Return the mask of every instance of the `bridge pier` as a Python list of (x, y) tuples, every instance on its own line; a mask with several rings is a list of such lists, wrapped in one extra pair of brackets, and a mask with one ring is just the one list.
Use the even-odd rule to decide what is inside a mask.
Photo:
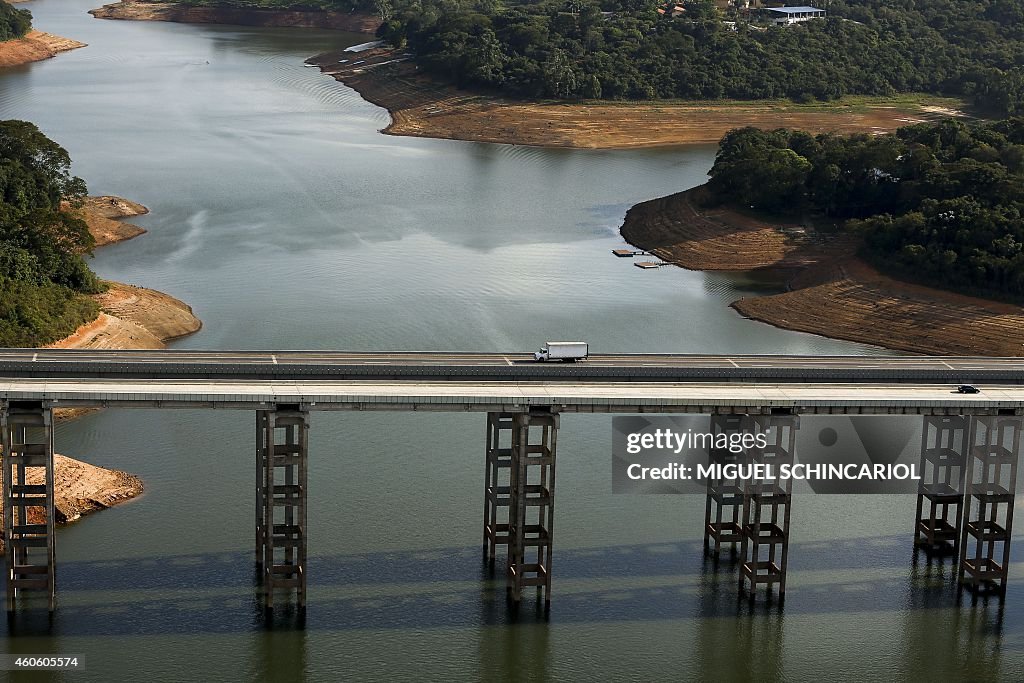
[[(729, 543), (732, 551), (735, 555), (737, 543), (743, 542), (743, 530), (744, 491), (741, 479), (726, 479), (709, 479), (707, 485), (704, 531), (704, 544), (705, 554), (713, 553), (716, 564), (723, 543)], [(751, 418), (747, 415), (712, 415), (710, 422), (710, 433), (715, 435), (750, 432)], [(709, 464), (723, 464), (747, 462), (745, 453), (731, 453), (728, 448), (716, 448), (713, 441), (709, 448)]]
[(487, 427), (485, 461), (485, 490), (483, 536), (483, 548), (484, 558), (494, 566), (497, 545), (509, 545), (509, 516), (512, 457), (512, 448), (511, 443), (514, 426), (514, 415), (510, 413), (488, 412), (487, 417)]
[[(14, 403), (0, 409), (0, 430), (2, 434), (2, 485), (4, 540), (6, 563), (6, 609), (11, 614), (22, 590), (41, 590), (47, 595), (49, 612), (53, 612), (56, 605), (55, 587), (54, 502), (54, 466), (52, 410), (40, 402), (22, 404)], [(29, 484), (30, 477), (37, 481)]]
[(513, 419), (511, 450), (509, 504), (509, 542), (507, 572), (509, 598), (515, 605), (521, 601), (523, 587), (534, 586), (538, 587), (538, 596), (543, 593), (546, 610), (550, 605), (556, 448), (559, 415), (551, 413), (532, 412), (516, 414)]
[(1023, 418), (1019, 416), (978, 416), (973, 418), (969, 442), (969, 454), (966, 466), (964, 510), (959, 553), (958, 582), (961, 586), (968, 585), (978, 588), (985, 586), (1005, 595), (1009, 564), (1015, 487)]
[(256, 411), (256, 448), (257, 470), (256, 501), (256, 565), (262, 586), (265, 610), (273, 610), (275, 589), (295, 589), (298, 608), (303, 611), (306, 606), (308, 436), (309, 412), (296, 407), (280, 406), (274, 409)]
[(925, 415), (923, 419), (920, 465), (921, 470), (915, 522), (915, 545), (922, 546), (931, 551), (947, 551), (958, 557), (960, 547), (967, 446), (970, 435), (971, 421), (969, 417), (957, 416)]
[[(780, 600), (785, 596), (792, 495), (792, 479), (787, 477), (782, 485), (752, 479), (745, 481), (743, 501), (742, 552), (743, 562), (740, 573), (739, 584), (741, 591), (749, 581), (751, 600), (755, 597), (758, 584), (766, 584), (770, 594), (771, 584), (777, 584)], [(758, 432), (767, 434), (766, 448), (754, 448), (749, 450), (751, 463), (771, 465), (776, 475), (780, 470), (780, 465), (794, 463), (796, 432), (799, 426), (799, 418), (795, 415), (758, 415), (753, 417), (753, 425)]]

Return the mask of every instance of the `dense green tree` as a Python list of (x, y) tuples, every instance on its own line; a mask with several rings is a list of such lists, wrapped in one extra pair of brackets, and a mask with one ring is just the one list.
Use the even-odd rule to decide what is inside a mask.
[(1024, 150), (1019, 140), (1024, 139), (1024, 117), (1004, 121), (969, 124), (953, 119), (905, 127), (890, 135), (814, 135), (782, 129), (770, 131), (748, 128), (731, 131), (722, 140), (707, 185), (714, 199), (771, 212), (817, 212), (833, 218), (849, 219), (845, 228), (863, 237), (863, 255), (891, 271), (954, 289), (982, 292), (1017, 300), (1024, 299)]
[(31, 28), (31, 22), (32, 16), (29, 10), (16, 8), (4, 0), (0, 0), (0, 41), (23, 37)]
[[(961, 95), (994, 112), (1009, 115), (1024, 111), (1024, 23), (1015, 18), (1024, 13), (1024, 0), (924, 0), (894, 4), (888, 0), (829, 0), (829, 18), (786, 27), (758, 25), (734, 10), (727, 18), (708, 0), (684, 0), (685, 13), (674, 18), (656, 14), (657, 2), (644, 0), (545, 0), (515, 5), (456, 3), (449, 0), (395, 0), (395, 16), (381, 29), (380, 36), (395, 44), (412, 47), (427, 70), (463, 85), (496, 86), (518, 96), (627, 98), (756, 99), (789, 97), (799, 101), (832, 100), (847, 94), (885, 95), (916, 91)], [(488, 48), (505, 59), (488, 61), (494, 67), (481, 70), (463, 68), (464, 53), (478, 37), (467, 17), (485, 15), (498, 43)], [(736, 21), (732, 28), (723, 23), (723, 17)]]
[(40, 345), (70, 334), (80, 324), (96, 316), (96, 304), (82, 294), (99, 291), (101, 285), (82, 258), (92, 250), (94, 242), (84, 222), (62, 210), (62, 202), (77, 203), (86, 192), (84, 182), (70, 173), (71, 160), (65, 150), (47, 137), (33, 124), (22, 121), (0, 121), (0, 346)]

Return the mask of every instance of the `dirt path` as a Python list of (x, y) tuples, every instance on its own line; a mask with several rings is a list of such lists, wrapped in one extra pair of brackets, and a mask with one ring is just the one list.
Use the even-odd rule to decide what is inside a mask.
[(383, 132), (400, 135), (573, 148), (624, 148), (706, 143), (717, 143), (727, 131), (742, 126), (787, 127), (816, 132), (860, 132), (883, 133), (911, 123), (935, 119), (954, 112), (958, 102), (942, 99), (877, 100), (846, 104), (800, 105), (785, 101), (745, 102), (616, 102), (602, 101), (582, 103), (544, 102), (521, 102), (461, 91), (437, 83), (419, 74), (408, 53), (388, 48), (377, 48), (357, 53), (334, 51), (318, 55), (306, 61), (359, 92), (366, 100), (388, 109), (393, 121)]
[(80, 42), (36, 30), (32, 30), (22, 38), (0, 42), (0, 68), (20, 65), (50, 58), (61, 52), (86, 47), (85, 43)]
[(696, 189), (636, 205), (627, 214), (621, 233), (627, 241), (677, 265), (697, 270), (782, 270), (788, 279), (790, 290), (776, 295), (743, 298), (731, 305), (744, 316), (784, 328), (916, 353), (961, 355), (1024, 356), (1024, 308), (903, 282), (884, 275), (855, 257), (856, 243), (850, 237), (821, 234), (810, 228), (771, 222), (748, 216), (727, 208), (704, 209), (701, 205), (702, 188)]

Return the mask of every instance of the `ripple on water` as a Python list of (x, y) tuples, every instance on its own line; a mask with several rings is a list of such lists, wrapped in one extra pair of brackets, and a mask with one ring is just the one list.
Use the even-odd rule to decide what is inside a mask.
[(295, 93), (299, 93), (321, 104), (329, 106), (332, 110), (345, 112), (361, 108), (369, 110), (369, 106), (357, 92), (332, 77), (322, 73), (314, 67), (307, 66), (299, 60), (283, 59), (279, 55), (264, 58), (272, 83)]
[(558, 150), (529, 145), (513, 144), (502, 144), (497, 147), (496, 155), (502, 158), (530, 164), (535, 169), (550, 168), (558, 165)]
[(0, 90), (0, 116), (6, 117), (14, 114), (8, 112), (17, 112), (25, 110), (32, 102), (32, 98), (29, 91), (15, 87), (5, 87)]

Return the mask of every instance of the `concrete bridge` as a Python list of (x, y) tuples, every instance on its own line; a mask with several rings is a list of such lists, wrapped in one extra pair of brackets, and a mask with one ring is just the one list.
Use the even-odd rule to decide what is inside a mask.
[[(781, 463), (793, 460), (795, 436), (801, 414), (878, 414), (923, 416), (921, 468), (925, 475), (918, 496), (915, 542), (930, 550), (945, 549), (957, 557), (960, 584), (1005, 591), (1024, 400), (1024, 360), (1012, 358), (726, 356), (654, 354), (598, 355), (578, 363), (536, 363), (530, 354), (405, 353), (28, 350), (0, 350), (0, 400), (7, 611), (14, 612), (21, 591), (43, 590), (51, 611), (56, 607), (52, 409), (67, 407), (207, 408), (249, 410), (255, 412), (255, 561), (262, 580), (264, 606), (271, 611), (279, 589), (294, 591), (299, 609), (306, 606), (307, 467), (311, 412), (322, 410), (452, 411), (486, 413), (487, 438), (484, 447), (483, 551), (493, 563), (499, 546), (505, 547), (509, 599), (518, 605), (524, 588), (535, 587), (550, 604), (557, 434), (562, 413), (707, 414), (715, 431), (754, 429), (767, 434), (768, 446), (751, 455), (755, 461)], [(708, 483), (704, 536), (706, 551), (717, 556), (724, 544), (741, 551), (740, 587), (749, 586), (751, 598), (761, 583), (785, 596), (792, 490), (721, 480)], [(44, 484), (27, 484), (28, 472), (40, 467)], [(978, 394), (956, 393), (959, 384), (977, 384)], [(726, 461), (730, 455), (711, 451), (708, 458)]]

